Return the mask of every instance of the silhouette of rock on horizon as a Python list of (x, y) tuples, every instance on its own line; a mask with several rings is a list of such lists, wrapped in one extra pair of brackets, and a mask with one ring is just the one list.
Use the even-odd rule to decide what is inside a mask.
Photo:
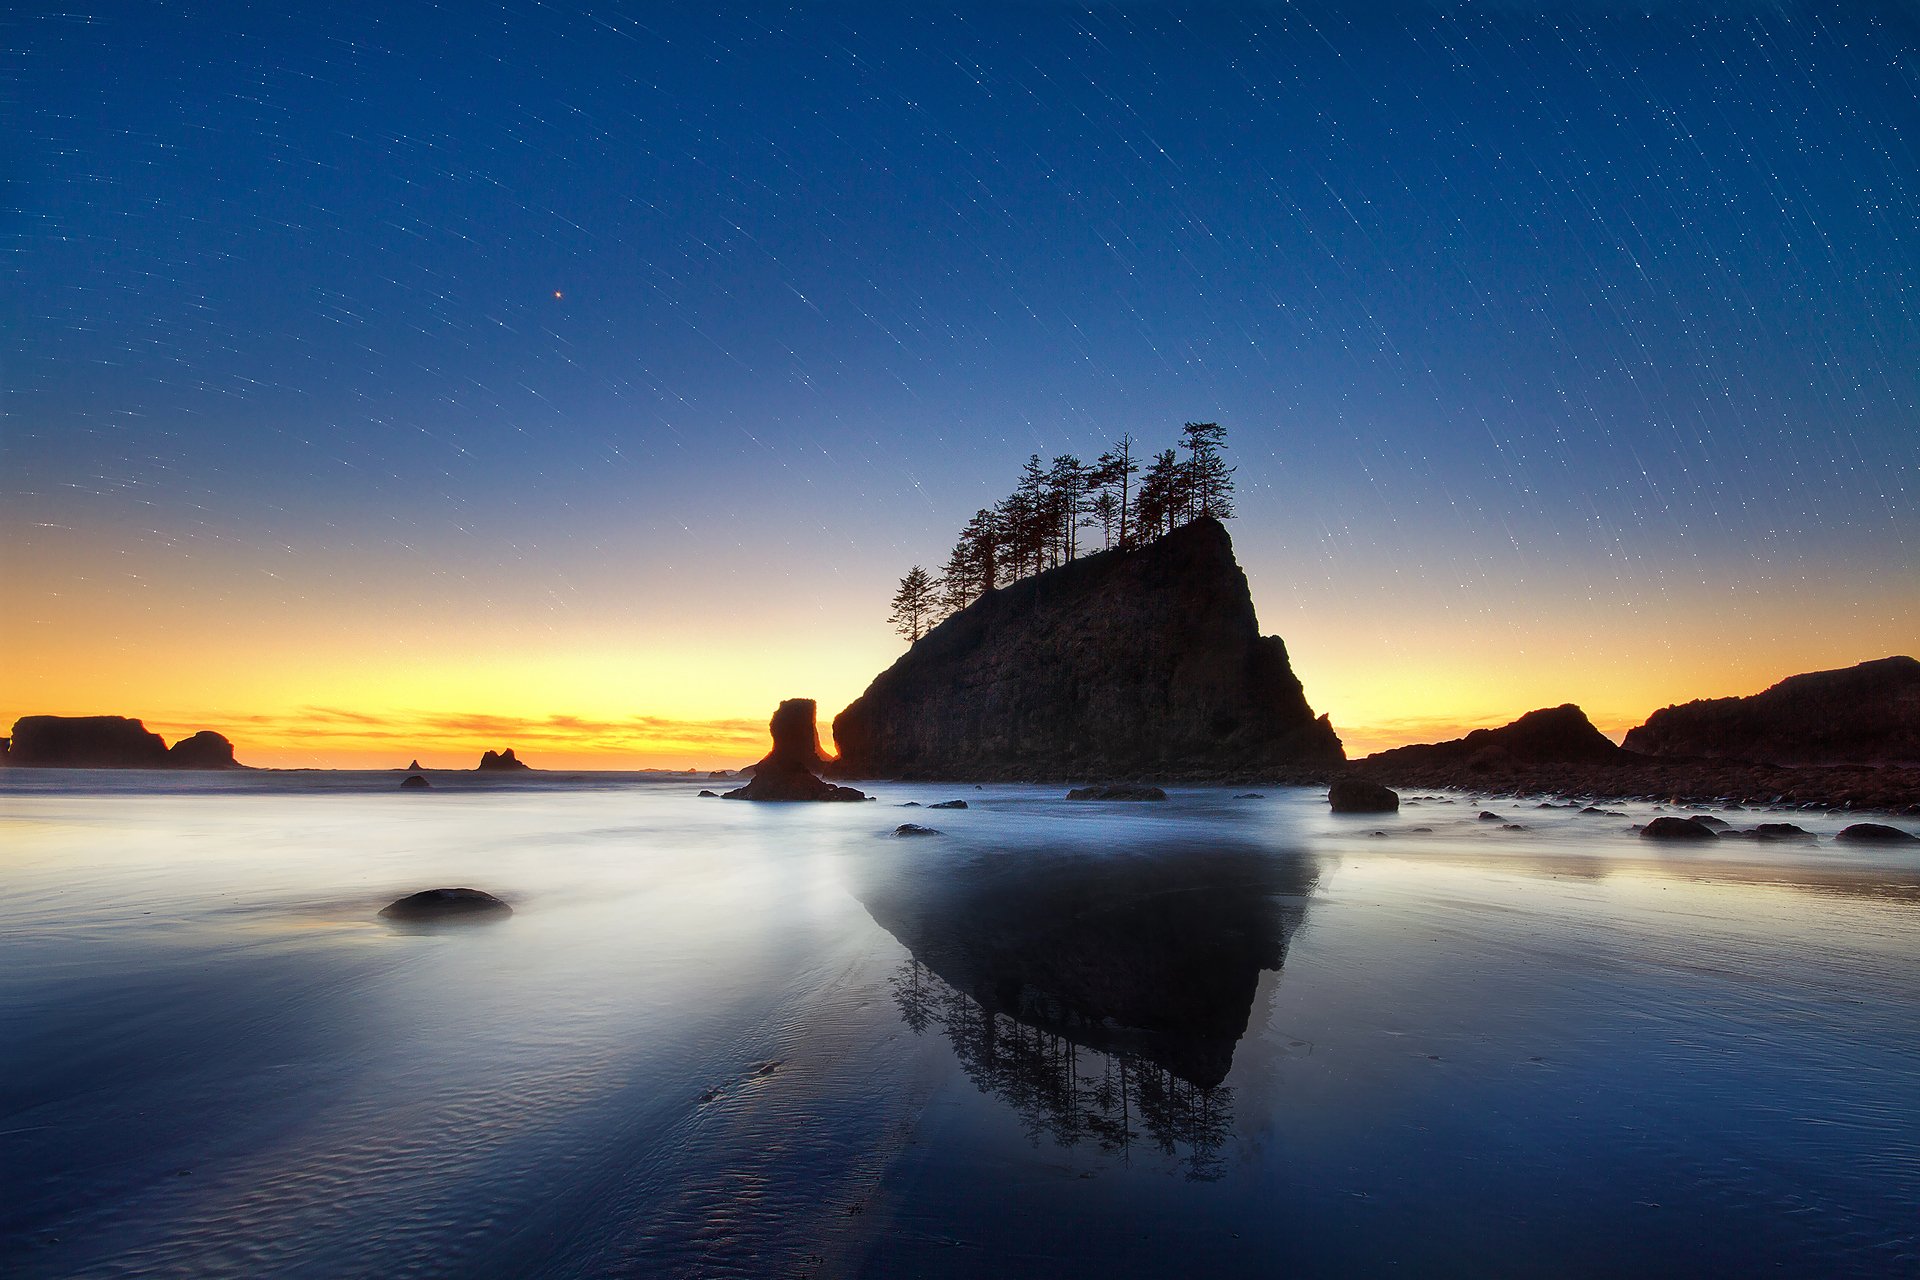
[(1247, 582), (1223, 525), (1205, 517), (1138, 548), (1095, 553), (987, 593), (929, 631), (834, 720), (837, 777), (1110, 781), (1208, 773), (1254, 774), (1275, 767), (1340, 764), (1345, 755), (1326, 717), (1314, 717), (1280, 637), (1261, 637)]
[(1480, 768), (1513, 765), (1564, 764), (1612, 764), (1629, 762), (1633, 757), (1595, 728), (1580, 707), (1570, 704), (1532, 711), (1499, 728), (1476, 730), (1459, 739), (1390, 749), (1365, 757), (1366, 766), (1422, 769), (1453, 767)]
[(487, 750), (476, 767), (477, 771), (528, 771), (531, 767), (517, 758), (514, 749), (510, 747), (501, 752)]
[(234, 759), (232, 744), (222, 734), (203, 730), (168, 747), (162, 736), (147, 730), (141, 720), (118, 716), (74, 717), (39, 715), (16, 720), (4, 757), (6, 765), (22, 767), (194, 769), (201, 770), (245, 768)]
[(752, 778), (745, 786), (723, 794), (724, 799), (756, 801), (863, 801), (870, 798), (858, 790), (825, 782), (813, 772), (827, 763), (820, 753), (817, 726), (817, 705), (814, 699), (787, 699), (780, 704), (769, 722), (773, 746), (767, 756), (752, 766)]
[(1920, 764), (1920, 661), (1908, 656), (1894, 656), (1849, 667), (1790, 676), (1756, 695), (1695, 701), (1659, 710), (1625, 736), (1624, 745), (1632, 751), (1658, 756), (1720, 759), (1779, 765)]

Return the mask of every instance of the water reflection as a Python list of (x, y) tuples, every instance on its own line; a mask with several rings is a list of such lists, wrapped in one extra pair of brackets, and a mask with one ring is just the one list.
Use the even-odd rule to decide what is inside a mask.
[(1014, 1108), (1036, 1141), (1044, 1136), (1069, 1147), (1086, 1141), (1125, 1155), (1141, 1144), (1180, 1160), (1192, 1179), (1218, 1177), (1223, 1145), (1232, 1132), (1233, 1093), (1224, 1083), (1248, 1021), (1262, 970), (1279, 970), (1318, 874), (1311, 860), (1295, 855), (1172, 846), (1122, 853), (1029, 850), (896, 865), (874, 874), (858, 892), (871, 917), (911, 952), (891, 981), (902, 1020), (917, 1034), (938, 1028), (977, 1088)]

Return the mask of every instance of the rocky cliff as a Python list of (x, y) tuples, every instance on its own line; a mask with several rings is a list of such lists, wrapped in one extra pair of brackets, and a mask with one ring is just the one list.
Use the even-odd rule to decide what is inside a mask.
[(1568, 704), (1533, 711), (1500, 728), (1475, 730), (1464, 737), (1442, 743), (1414, 745), (1382, 751), (1366, 758), (1366, 764), (1411, 768), (1559, 764), (1613, 764), (1630, 762), (1634, 758), (1596, 729), (1578, 705)]
[(201, 769), (242, 768), (234, 759), (231, 743), (218, 733), (204, 730), (169, 747), (161, 736), (146, 730), (141, 720), (115, 716), (66, 717), (41, 715), (24, 717), (16, 721), (4, 759), (8, 766), (87, 768), (178, 768)]
[(840, 775), (927, 778), (1093, 778), (1254, 774), (1288, 766), (1338, 764), (1345, 755), (1326, 717), (1314, 718), (1279, 637), (1260, 637), (1247, 583), (1224, 527), (1203, 518), (1141, 548), (1098, 553), (989, 593), (929, 632), (833, 721)]
[(1655, 712), (1645, 724), (1627, 733), (1626, 748), (1651, 755), (1712, 758), (1774, 764), (1817, 764), (1822, 765), (1920, 763), (1920, 660), (1898, 655), (1846, 668), (1792, 676), (1753, 696), (1694, 701)]

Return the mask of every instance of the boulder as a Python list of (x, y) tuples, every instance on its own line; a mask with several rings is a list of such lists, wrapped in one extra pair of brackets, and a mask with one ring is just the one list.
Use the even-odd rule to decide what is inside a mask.
[(1187, 773), (1252, 773), (1286, 766), (1339, 764), (1345, 756), (1326, 717), (1314, 717), (1279, 637), (1261, 637), (1246, 580), (1221, 523), (1204, 517), (1144, 546), (1100, 552), (986, 593), (923, 636), (833, 721), (840, 777), (1108, 779)]
[(401, 789), (429, 789), (432, 785), (425, 777), (419, 774), (410, 774), (400, 783)]
[(1762, 823), (1753, 829), (1739, 834), (1747, 838), (1765, 841), (1779, 841), (1786, 840), (1799, 841), (1815, 839), (1814, 834), (1792, 823)]
[(513, 912), (509, 904), (484, 891), (462, 887), (432, 889), (416, 893), (392, 902), (378, 914), (385, 918), (404, 922), (473, 921), (503, 918)]
[(853, 788), (832, 784), (815, 775), (813, 770), (824, 763), (820, 755), (816, 721), (816, 702), (811, 699), (788, 699), (779, 705), (769, 723), (773, 746), (768, 755), (752, 767), (752, 779), (742, 787), (723, 794), (722, 799), (785, 802), (819, 802), (864, 801), (870, 797)]
[(936, 829), (912, 823), (906, 823), (897, 827), (893, 834), (897, 837), (907, 837), (936, 836), (942, 834)]
[(1400, 803), (1398, 794), (1387, 787), (1356, 777), (1343, 777), (1334, 781), (1329, 788), (1328, 799), (1334, 813), (1370, 813), (1397, 812)]
[(1138, 784), (1107, 784), (1069, 790), (1066, 799), (1076, 801), (1094, 800), (1109, 801), (1163, 801), (1167, 799), (1166, 791), (1158, 787)]
[(1692, 818), (1662, 816), (1654, 819), (1640, 830), (1640, 838), (1656, 840), (1710, 840), (1719, 838), (1711, 827)]
[(1852, 824), (1840, 831), (1835, 838), (1840, 841), (1871, 843), (1906, 843), (1920, 841), (1920, 837), (1898, 828), (1878, 823), (1866, 822)]
[(932, 804), (926, 807), (935, 810), (966, 810), (969, 806), (965, 800), (956, 799)]

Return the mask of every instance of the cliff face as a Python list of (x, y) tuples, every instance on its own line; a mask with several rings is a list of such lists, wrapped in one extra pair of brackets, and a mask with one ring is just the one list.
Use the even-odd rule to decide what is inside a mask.
[(1795, 675), (1751, 697), (1701, 700), (1655, 712), (1645, 724), (1629, 732), (1623, 743), (1627, 749), (1652, 755), (1715, 758), (1777, 764), (1849, 764), (1920, 763), (1920, 660), (1898, 655), (1837, 670)]
[(1279, 637), (1260, 637), (1246, 581), (1223, 526), (1204, 518), (1139, 549), (1098, 553), (989, 593), (927, 634), (833, 721), (842, 775), (941, 778), (1088, 778), (1205, 773), (1251, 774), (1275, 767), (1340, 763), (1345, 755), (1326, 717), (1314, 718)]

